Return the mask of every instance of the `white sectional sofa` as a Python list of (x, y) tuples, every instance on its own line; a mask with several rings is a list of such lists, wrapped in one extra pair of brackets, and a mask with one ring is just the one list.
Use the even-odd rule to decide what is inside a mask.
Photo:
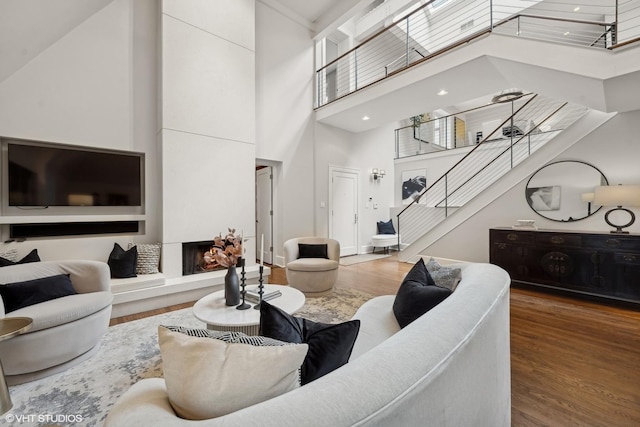
[(105, 262), (81, 260), (36, 262), (9, 266), (0, 268), (0, 284), (6, 284), (20, 282), (63, 274), (68, 274), (76, 294), (30, 305), (8, 313), (4, 309), (4, 303), (0, 296), (0, 317), (29, 317), (33, 319), (32, 327), (28, 332), (5, 341), (0, 342), (0, 358), (9, 384), (17, 384), (54, 374), (81, 362), (94, 353), (109, 324), (113, 298), (110, 288), (110, 270)]
[(509, 426), (511, 416), (510, 373), (509, 296), (510, 278), (505, 271), (491, 264), (469, 264), (462, 267), (462, 279), (454, 293), (434, 308), (403, 329), (399, 328), (392, 311), (394, 296), (383, 296), (372, 299), (362, 306), (353, 318), (361, 319), (361, 328), (349, 363), (319, 379), (286, 394), (221, 417), (200, 421), (187, 421), (176, 416), (169, 402), (163, 378), (145, 379), (131, 387), (113, 407), (105, 422), (107, 427), (153, 425), (166, 427), (191, 425), (214, 426), (243, 426), (249, 424), (264, 426), (430, 426)]

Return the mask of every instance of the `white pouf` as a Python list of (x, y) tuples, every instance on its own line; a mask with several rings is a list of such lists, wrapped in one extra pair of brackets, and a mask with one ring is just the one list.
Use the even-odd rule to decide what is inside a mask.
[(388, 253), (390, 246), (394, 246), (398, 245), (398, 238), (399, 238), (398, 234), (380, 234), (374, 235), (371, 239), (373, 248), (372, 253), (375, 253), (375, 249), (379, 247), (384, 249), (384, 253)]

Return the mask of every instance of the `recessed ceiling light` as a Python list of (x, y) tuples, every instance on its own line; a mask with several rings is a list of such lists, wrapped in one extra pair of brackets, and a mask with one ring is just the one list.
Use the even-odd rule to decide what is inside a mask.
[(567, 32), (563, 32), (565, 33), (562, 35), (567, 36), (571, 33), (569, 31), (565, 31)]
[(578, 6), (573, 9), (574, 12), (578, 12), (580, 9), (580, 7)]
[(436, 94), (439, 96), (443, 96), (449, 93), (447, 92), (449, 91), (444, 90), (446, 89), (442, 89)]
[(370, 119), (370, 117), (365, 115), (366, 116), (361, 117), (363, 118), (361, 119), (365, 121)]

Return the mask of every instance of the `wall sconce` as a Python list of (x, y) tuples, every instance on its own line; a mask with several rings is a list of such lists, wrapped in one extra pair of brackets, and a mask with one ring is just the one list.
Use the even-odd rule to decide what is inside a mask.
[(385, 170), (383, 169), (373, 168), (372, 171), (372, 175), (374, 180), (376, 180), (379, 178), (383, 178), (385, 175)]
[(594, 200), (594, 198), (595, 194), (593, 192), (589, 192), (587, 193), (582, 193), (581, 196), (582, 201), (587, 203), (588, 205), (588, 215), (591, 215), (591, 204)]
[[(594, 198), (593, 202), (597, 205), (606, 206), (614, 206), (616, 207), (606, 212), (605, 217), (605, 222), (609, 225), (617, 229), (610, 233), (620, 234), (626, 234), (630, 233), (621, 229), (631, 226), (635, 221), (635, 214), (630, 210), (621, 206), (640, 206), (640, 185), (618, 185), (616, 186), (599, 186), (595, 188)], [(629, 214), (630, 218), (628, 223), (620, 225), (612, 223), (609, 218), (610, 214), (616, 211), (622, 211)]]

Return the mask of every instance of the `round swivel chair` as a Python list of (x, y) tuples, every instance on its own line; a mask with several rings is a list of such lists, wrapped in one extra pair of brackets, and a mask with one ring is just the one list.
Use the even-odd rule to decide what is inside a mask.
[[(284, 245), (284, 252), (287, 280), (289, 285), (301, 291), (308, 297), (322, 296), (331, 292), (338, 275), (340, 252), (340, 243), (333, 239), (322, 237), (301, 237), (287, 240)], [(303, 248), (303, 253), (300, 252), (301, 245), (312, 245)], [(324, 248), (326, 244), (326, 253), (322, 253)]]

